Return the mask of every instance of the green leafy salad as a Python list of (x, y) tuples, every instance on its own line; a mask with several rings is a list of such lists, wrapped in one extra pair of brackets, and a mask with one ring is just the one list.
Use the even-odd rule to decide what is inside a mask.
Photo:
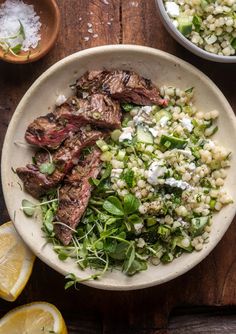
[[(44, 198), (40, 204), (43, 220), (43, 230), (61, 261), (72, 258), (81, 269), (92, 268), (95, 274), (86, 279), (96, 278), (111, 270), (119, 270), (128, 275), (133, 275), (147, 269), (149, 265), (167, 264), (183, 254), (201, 250), (208, 241), (212, 225), (212, 215), (233, 201), (223, 188), (232, 153), (210, 138), (218, 129), (216, 122), (218, 115), (217, 109), (205, 112), (196, 109), (192, 101), (194, 91), (192, 87), (184, 91), (173, 87), (162, 87), (160, 91), (162, 97), (169, 100), (169, 107), (162, 108), (155, 106), (140, 106), (129, 104), (122, 104), (123, 114), (122, 128), (113, 131), (108, 139), (96, 141), (101, 151), (102, 168), (99, 178), (90, 179), (93, 189), (89, 204), (73, 236), (72, 241), (68, 246), (64, 246), (55, 238), (53, 222), (58, 206), (57, 191), (53, 192)], [(66, 288), (81, 280), (70, 273)], [(33, 214), (35, 207), (27, 203), (23, 204), (24, 210), (31, 210), (28, 214)], [(86, 148), (85, 155), (90, 151)]]

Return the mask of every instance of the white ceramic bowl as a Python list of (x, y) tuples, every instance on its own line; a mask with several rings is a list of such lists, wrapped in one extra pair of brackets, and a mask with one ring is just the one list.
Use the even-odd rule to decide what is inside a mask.
[(150, 266), (148, 270), (140, 273), (132, 277), (128, 277), (118, 271), (109, 272), (100, 280), (86, 282), (86, 284), (97, 288), (115, 290), (126, 290), (137, 289), (159, 284), (170, 280), (184, 273), (196, 265), (207, 256), (223, 236), (230, 224), (235, 214), (236, 205), (236, 125), (235, 116), (229, 104), (221, 92), (210, 79), (197, 69), (185, 62), (171, 55), (161, 51), (146, 47), (130, 45), (111, 45), (85, 50), (74, 54), (58, 62), (41, 75), (26, 93), (19, 104), (11, 120), (5, 139), (2, 155), (2, 182), (5, 199), (8, 210), (18, 232), (28, 245), (39, 258), (60, 273), (64, 274), (73, 272), (80, 277), (86, 277), (90, 271), (80, 271), (74, 263), (69, 260), (63, 262), (58, 259), (50, 244), (45, 244), (40, 222), (26, 217), (20, 209), (22, 198), (33, 199), (19, 188), (19, 178), (10, 169), (22, 166), (31, 161), (33, 151), (29, 146), (18, 144), (24, 142), (24, 134), (28, 124), (36, 117), (47, 113), (49, 107), (53, 107), (58, 93), (70, 95), (69, 85), (87, 70), (103, 68), (131, 69), (152, 80), (159, 86), (164, 84), (177, 86), (183, 89), (195, 86), (195, 103), (199, 109), (206, 112), (215, 109), (220, 111), (219, 128), (216, 138), (233, 152), (232, 165), (229, 169), (225, 187), (235, 201), (234, 203), (225, 207), (220, 213), (215, 216), (209, 243), (204, 246), (202, 251), (183, 255), (168, 265)]
[(170, 33), (172, 37), (184, 47), (189, 50), (189, 51), (202, 58), (216, 62), (227, 63), (236, 63), (236, 56), (224, 56), (218, 55), (208, 52), (197, 46), (189, 40), (182, 34), (179, 31), (174, 25), (166, 11), (163, 1), (164, 0), (156, 0), (157, 7), (159, 10), (160, 16), (163, 23), (168, 32)]

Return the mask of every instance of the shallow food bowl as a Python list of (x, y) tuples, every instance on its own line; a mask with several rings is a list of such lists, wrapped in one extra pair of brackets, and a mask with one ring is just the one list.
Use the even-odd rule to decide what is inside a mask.
[(234, 199), (234, 203), (225, 207), (214, 217), (212, 230), (209, 243), (204, 245), (202, 251), (185, 254), (166, 265), (150, 266), (148, 270), (129, 277), (117, 270), (106, 273), (101, 279), (84, 283), (90, 286), (103, 289), (118, 290), (127, 290), (143, 288), (163, 283), (172, 279), (184, 273), (196, 265), (207, 256), (220, 240), (229, 226), (235, 214), (236, 204), (236, 171), (235, 167), (236, 161), (236, 125), (235, 116), (227, 100), (211, 80), (193, 66), (167, 53), (146, 47), (130, 45), (113, 45), (94, 48), (76, 53), (58, 62), (40, 76), (27, 92), (20, 102), (10, 123), (5, 139), (2, 155), (2, 182), (5, 199), (8, 210), (17, 230), (26, 243), (40, 259), (62, 274), (73, 273), (82, 278), (86, 277), (91, 274), (90, 270), (82, 271), (70, 260), (60, 261), (50, 244), (45, 244), (45, 239), (41, 230), (41, 222), (25, 216), (20, 209), (22, 199), (26, 198), (32, 201), (31, 197), (20, 188), (18, 176), (11, 171), (30, 162), (34, 151), (27, 144), (23, 145), (25, 131), (29, 123), (39, 116), (45, 114), (54, 107), (58, 94), (70, 95), (71, 91), (69, 87), (80, 76), (87, 70), (107, 68), (133, 70), (150, 79), (159, 86), (164, 85), (174, 86), (184, 89), (195, 86), (195, 104), (202, 111), (207, 112), (216, 108), (220, 113), (218, 124), (220, 129), (215, 136), (220, 143), (232, 151), (231, 168), (228, 169), (228, 176), (224, 187)]
[(189, 50), (189, 51), (202, 58), (216, 62), (227, 63), (236, 63), (236, 56), (223, 56), (208, 52), (197, 46), (189, 40), (182, 34), (179, 31), (174, 25), (166, 11), (163, 1), (164, 0), (156, 0), (157, 7), (159, 10), (160, 16), (163, 23), (168, 32), (170, 33), (172, 37), (184, 47)]
[[(24, 0), (24, 4), (33, 5), (36, 13), (39, 17), (42, 25), (40, 30), (41, 38), (38, 45), (35, 49), (31, 48), (29, 52), (20, 51), (17, 57), (10, 53), (5, 54), (4, 50), (0, 47), (0, 59), (8, 62), (21, 64), (26, 63), (33, 62), (41, 58), (49, 52), (55, 43), (59, 32), (60, 24), (60, 12), (56, 0)], [(0, 5), (6, 1), (4, 0), (0, 0)]]

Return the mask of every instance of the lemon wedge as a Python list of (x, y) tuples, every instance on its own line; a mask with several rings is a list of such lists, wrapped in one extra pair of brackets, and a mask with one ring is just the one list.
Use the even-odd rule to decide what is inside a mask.
[(8, 301), (14, 301), (19, 295), (22, 291), (26, 284), (31, 274), (35, 257), (31, 251), (25, 245), (20, 237), (17, 233), (11, 221), (0, 226), (0, 297)]
[(53, 305), (45, 302), (36, 302), (28, 304), (15, 308), (4, 316), (0, 321), (0, 334), (4, 334), (8, 333), (13, 334), (47, 334), (51, 333), (60, 334), (67, 334), (66, 326), (63, 318), (61, 314), (57, 308)]

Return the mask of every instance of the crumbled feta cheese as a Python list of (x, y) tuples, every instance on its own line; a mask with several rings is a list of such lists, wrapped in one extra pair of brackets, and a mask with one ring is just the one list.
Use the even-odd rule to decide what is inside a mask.
[(177, 180), (173, 178), (169, 178), (165, 180), (165, 184), (171, 186), (171, 187), (175, 187), (179, 188), (183, 190), (189, 189), (193, 189), (193, 187), (192, 187), (186, 182), (181, 180)]
[(158, 130), (154, 129), (156, 128), (151, 128), (149, 127), (148, 129), (151, 134), (152, 134), (154, 138), (157, 137), (158, 133)]
[(135, 232), (135, 235), (137, 235), (141, 234), (143, 226), (144, 226), (143, 223), (135, 223), (137, 224), (133, 224)]
[(57, 98), (55, 104), (57, 105), (55, 106), (60, 106), (67, 100), (65, 96), (66, 95), (60, 94)]
[(193, 125), (190, 118), (183, 118), (181, 121), (182, 126), (185, 128), (190, 132), (192, 132), (193, 129)]
[(120, 136), (119, 138), (119, 142), (121, 142), (125, 140), (132, 140), (132, 135), (134, 131), (134, 129), (130, 127), (126, 127), (122, 129), (123, 131)]
[(144, 239), (143, 238), (139, 238), (137, 242), (137, 247), (142, 248), (146, 245), (144, 244), (146, 244)]
[(177, 20), (173, 20), (172, 22), (175, 27), (177, 28), (179, 25), (178, 21)]
[(175, 149), (171, 151), (173, 152), (175, 151), (180, 153), (190, 158), (191, 158), (193, 157), (192, 152), (188, 147), (184, 149)]
[(139, 125), (143, 123), (144, 121), (143, 117), (139, 115), (137, 115), (133, 117), (133, 121), (135, 125)]
[(207, 143), (207, 144), (209, 148), (210, 149), (211, 149), (215, 148), (215, 144), (212, 140), (208, 140)]
[(180, 13), (179, 5), (174, 2), (170, 1), (167, 1), (166, 4), (166, 10), (168, 14), (172, 17), (178, 17)]
[(151, 113), (152, 109), (152, 107), (150, 106), (145, 106), (140, 109), (141, 113), (143, 112), (149, 115)]
[(166, 125), (169, 120), (169, 117), (165, 116), (164, 116), (160, 119), (159, 123), (161, 127), (167, 126)]
[(166, 171), (166, 167), (161, 166), (161, 162), (159, 161), (154, 161), (150, 166), (148, 170), (147, 176), (147, 180), (149, 184), (153, 185), (157, 185), (158, 183), (158, 178), (164, 175)]

